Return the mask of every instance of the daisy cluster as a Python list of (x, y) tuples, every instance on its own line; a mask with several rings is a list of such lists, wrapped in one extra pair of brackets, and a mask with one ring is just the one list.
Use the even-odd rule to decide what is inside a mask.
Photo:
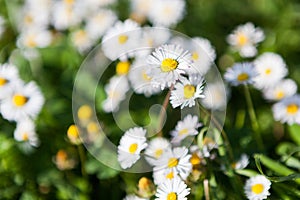
[(6, 63), (0, 65), (0, 108), (2, 117), (7, 120), (11, 122), (16, 122), (17, 124), (16, 128), (14, 132), (14, 136), (15, 140), (20, 141), (25, 148), (26, 149), (30, 149), (31, 146), (35, 147), (39, 145), (39, 140), (36, 133), (35, 128), (35, 121), (41, 110), (43, 106), (44, 102), (44, 98), (39, 88), (35, 82), (31, 81), (28, 83), (24, 83), (22, 79), (19, 77), (19, 73), (17, 67), (11, 64)]
[[(274, 119), (283, 123), (293, 124), (296, 123), (300, 124), (300, 96), (297, 92), (297, 85), (295, 81), (287, 77), (288, 73), (288, 67), (281, 55), (273, 52), (264, 52), (251, 61), (235, 63), (232, 67), (228, 68), (224, 76), (226, 81), (233, 86), (244, 85), (250, 85), (262, 92), (263, 98), (269, 102), (274, 102), (272, 108)], [(248, 57), (244, 55), (250, 48), (246, 45), (250, 45), (252, 50), (252, 54), (246, 54), (250, 57), (255, 56), (257, 52), (255, 44), (262, 41), (265, 36), (260, 28), (255, 28), (253, 24), (249, 22), (247, 24), (238, 26), (234, 32), (228, 36), (228, 40), (229, 44), (234, 45), (239, 48), (240, 53), (242, 57)]]

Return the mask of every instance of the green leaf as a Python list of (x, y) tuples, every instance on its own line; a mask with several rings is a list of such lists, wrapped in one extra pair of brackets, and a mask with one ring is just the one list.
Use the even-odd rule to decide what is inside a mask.
[(295, 124), (288, 126), (289, 133), (292, 140), (298, 145), (300, 145), (300, 125), (296, 124)]
[(234, 171), (237, 173), (237, 174), (249, 177), (252, 177), (258, 175), (258, 172), (250, 169), (238, 169)]

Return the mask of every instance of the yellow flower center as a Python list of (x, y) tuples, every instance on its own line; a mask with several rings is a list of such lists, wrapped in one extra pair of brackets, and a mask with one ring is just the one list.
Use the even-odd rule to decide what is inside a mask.
[(127, 42), (128, 38), (128, 36), (126, 35), (120, 35), (118, 38), (119, 45), (120, 44), (125, 44)]
[(171, 168), (176, 167), (178, 164), (178, 159), (173, 157), (174, 158), (170, 158), (168, 162), (168, 167)]
[(85, 120), (90, 119), (92, 114), (92, 110), (90, 106), (88, 105), (82, 105), (78, 110), (77, 114), (80, 121), (81, 120)]
[(194, 96), (196, 88), (192, 85), (185, 85), (184, 88), (184, 98), (188, 99)]
[(35, 35), (29, 35), (25, 43), (25, 45), (32, 48), (37, 46), (37, 44), (35, 40)]
[(277, 92), (276, 95), (277, 100), (278, 99), (282, 99), (285, 95), (283, 91), (281, 90)]
[(29, 139), (28, 132), (27, 134), (26, 132), (22, 134), (22, 140), (24, 141), (28, 141)]
[(263, 192), (264, 188), (263, 184), (256, 184), (251, 187), (251, 191), (256, 194), (261, 194)]
[(163, 153), (163, 149), (157, 149), (154, 154), (155, 154), (156, 159), (157, 158), (161, 157), (162, 153)]
[(25, 16), (24, 19), (25, 24), (28, 24), (29, 25), (33, 23), (33, 17), (32, 16), (28, 14), (28, 15)]
[(161, 71), (164, 72), (169, 72), (175, 70), (178, 66), (178, 61), (174, 60), (176, 59), (169, 58), (167, 58), (163, 60), (160, 67), (161, 67)]
[(64, 3), (71, 5), (74, 3), (74, 0), (64, 0)]
[(87, 41), (87, 35), (86, 31), (82, 30), (80, 30), (76, 32), (74, 36), (75, 43), (80, 44), (78, 45), (83, 44)]
[(249, 79), (249, 75), (246, 73), (242, 73), (238, 75), (237, 80), (240, 81), (245, 81)]
[(7, 82), (7, 80), (3, 78), (0, 77), (0, 86), (2, 86), (6, 84)]
[(72, 125), (68, 128), (67, 132), (67, 136), (70, 138), (77, 138), (79, 135), (78, 129), (77, 129), (76, 125)]
[(169, 193), (167, 196), (167, 200), (177, 200), (177, 194), (173, 192)]
[(237, 37), (237, 41), (239, 46), (243, 46), (248, 43), (248, 37), (244, 34), (243, 33), (239, 33)]
[(194, 61), (199, 59), (199, 54), (197, 52), (193, 52), (192, 54), (192, 58)]
[(174, 177), (174, 172), (172, 171), (166, 175), (166, 178), (169, 179), (173, 179)]
[(200, 157), (196, 154), (198, 153), (193, 153), (191, 159), (190, 157), (190, 162), (192, 165), (196, 165), (200, 164), (201, 161)]
[(265, 74), (268, 75), (270, 75), (272, 71), (270, 68), (269, 68), (265, 70)]
[(293, 104), (289, 104), (286, 109), (288, 110), (286, 111), (290, 114), (294, 114), (298, 112), (299, 108), (299, 106), (295, 104), (291, 103)]
[(146, 81), (150, 81), (152, 78), (148, 76), (144, 71), (142, 74), (143, 79)]
[(22, 95), (17, 94), (15, 95), (14, 95), (13, 99), (13, 103), (17, 106), (19, 107), (25, 105), (28, 100), (28, 98)]
[(89, 122), (91, 123), (88, 123), (87, 128), (88, 133), (95, 133), (99, 131), (99, 127), (98, 127), (97, 123), (93, 122)]
[(129, 72), (130, 66), (130, 62), (126, 61), (122, 61), (118, 63), (116, 67), (116, 73), (119, 75), (125, 75)]
[(188, 133), (188, 129), (186, 128), (184, 129), (183, 129), (179, 131), (179, 135), (186, 135)]
[(138, 147), (138, 144), (136, 143), (134, 143), (130, 145), (129, 150), (130, 153), (133, 154), (135, 153)]

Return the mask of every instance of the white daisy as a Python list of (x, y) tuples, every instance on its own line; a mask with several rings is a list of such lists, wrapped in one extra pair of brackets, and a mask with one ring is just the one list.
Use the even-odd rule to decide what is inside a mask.
[(238, 63), (234, 64), (234, 66), (228, 69), (224, 75), (225, 80), (229, 83), (234, 86), (252, 84), (254, 81), (254, 79), (257, 75), (257, 73), (252, 63), (246, 62), (242, 63)]
[(244, 188), (245, 193), (248, 199), (251, 200), (260, 200), (267, 199), (267, 195), (268, 197), (270, 195), (269, 191), (271, 184), (271, 183), (265, 176), (261, 175), (257, 175), (257, 176), (252, 177), (246, 181)]
[(6, 97), (4, 96), (7, 95), (11, 89), (13, 84), (20, 81), (18, 72), (17, 68), (13, 65), (5, 63), (5, 64), (0, 65), (0, 91), (1, 95), (0, 96), (0, 100)]
[(297, 85), (294, 80), (290, 79), (283, 79), (285, 80), (281, 80), (277, 83), (271, 87), (267, 88), (263, 90), (263, 95), (265, 99), (269, 100), (273, 100), (277, 101), (287, 97), (293, 96), (297, 91)]
[(158, 186), (155, 200), (187, 200), (187, 198), (186, 196), (190, 194), (190, 188), (187, 188), (187, 185), (179, 178), (175, 178), (177, 179), (168, 180), (160, 185)]
[(201, 99), (201, 103), (205, 108), (209, 109), (218, 110), (218, 109), (223, 110), (226, 106), (227, 100), (226, 89), (223, 83), (219, 83), (217, 82), (215, 83), (210, 83), (205, 86), (203, 94), (206, 97)]
[(131, 0), (130, 2), (131, 12), (132, 12), (131, 16), (134, 16), (142, 21), (146, 20), (145, 19), (149, 14), (150, 11), (151, 13), (152, 4), (156, 2), (155, 1), (143, 0)]
[(177, 122), (177, 124), (174, 131), (171, 132), (172, 138), (171, 142), (176, 144), (181, 142), (184, 139), (189, 136), (194, 136), (198, 134), (199, 133), (197, 129), (202, 125), (199, 121), (198, 116), (195, 115), (193, 116), (189, 114), (182, 120)]
[(142, 128), (138, 127), (128, 129), (122, 137), (120, 141), (120, 143), (118, 147), (118, 160), (122, 168), (125, 169), (130, 167), (139, 160), (140, 156), (140, 152), (147, 147), (146, 138), (146, 130)]
[(16, 141), (20, 141), (28, 143), (32, 146), (37, 147), (39, 144), (39, 140), (36, 134), (35, 129), (35, 125), (33, 121), (27, 118), (23, 120), (22, 120), (17, 123), (17, 126), (14, 132), (14, 137)]
[(238, 160), (232, 164), (232, 167), (237, 170), (239, 169), (243, 169), (246, 168), (249, 163), (249, 158), (246, 154), (242, 154), (239, 160)]
[(183, 18), (185, 9), (185, 1), (183, 0), (154, 0), (148, 16), (149, 17), (149, 21), (155, 26), (169, 27), (174, 26)]
[(113, 112), (118, 110), (119, 109), (119, 105), (126, 97), (126, 93), (129, 89), (129, 86), (127, 78), (123, 76), (113, 76), (109, 81), (109, 82), (104, 88), (107, 95), (107, 98), (103, 101), (102, 106), (104, 111), (107, 112)]
[(112, 11), (107, 9), (102, 9), (98, 11), (91, 16), (87, 18), (86, 26), (85, 28), (88, 34), (92, 38), (96, 40), (103, 36), (107, 29), (111, 27), (117, 19), (117, 18), (116, 14)]
[(175, 108), (179, 106), (180, 106), (182, 110), (184, 107), (190, 107), (195, 106), (195, 103), (196, 99), (205, 97), (203, 94), (204, 88), (204, 84), (205, 82), (203, 78), (200, 74), (193, 74), (195, 75), (190, 75), (189, 80), (185, 79), (182, 79), (181, 82), (177, 82), (175, 85), (173, 90), (171, 91), (170, 102), (171, 103), (173, 108)]
[(50, 31), (41, 29), (32, 28), (25, 31), (20, 34), (17, 40), (17, 46), (20, 48), (43, 48), (49, 46), (52, 40), (52, 35)]
[(14, 84), (12, 90), (9, 91), (7, 96), (2, 101), (0, 106), (2, 115), (4, 118), (10, 121), (19, 121), (24, 119), (28, 117), (35, 119), (39, 113), (44, 103), (44, 98), (40, 90), (36, 84), (36, 83), (32, 81), (24, 85), (20, 83), (16, 84)]
[(192, 169), (192, 165), (189, 161), (190, 157), (192, 156), (188, 154), (188, 149), (185, 147), (177, 147), (172, 150), (170, 149), (166, 151), (165, 152), (158, 161), (155, 167), (154, 168), (154, 172), (160, 171), (160, 170), (164, 171), (161, 173), (170, 172), (170, 170), (173, 170), (174, 174), (178, 174), (181, 178), (185, 180), (188, 176), (190, 173)]
[(106, 57), (107, 57), (112, 60), (115, 60), (120, 57), (131, 57), (131, 54), (134, 49), (138, 47), (140, 38), (141, 32), (139, 25), (135, 22), (129, 19), (125, 20), (127, 21), (122, 22), (120, 21), (116, 22), (114, 26), (109, 29), (103, 37), (102, 45), (102, 49)]
[(193, 43), (188, 45), (189, 47), (189, 51), (191, 52), (192, 56), (193, 63), (189, 69), (188, 72), (189, 74), (200, 73), (201, 75), (205, 75), (210, 68), (214, 61), (216, 57), (216, 53), (214, 48), (211, 44), (209, 40), (204, 38), (199, 37), (192, 38), (192, 40), (189, 40), (189, 43)]
[(145, 61), (144, 59), (139, 58), (135, 60), (129, 73), (128, 77), (131, 84), (136, 94), (143, 94), (147, 97), (151, 96), (151, 95), (159, 93), (162, 90), (158, 87), (154, 87), (152, 83), (152, 78), (147, 75), (148, 65)]
[(256, 55), (257, 53), (256, 45), (260, 42), (264, 40), (265, 37), (263, 31), (259, 28), (255, 28), (255, 27), (252, 23), (248, 22), (248, 23), (241, 25), (238, 26), (227, 38), (227, 42), (235, 48), (239, 53), (242, 57), (252, 57)]
[(83, 29), (79, 29), (71, 33), (71, 40), (73, 44), (77, 49), (80, 53), (82, 53), (86, 52), (93, 46), (95, 42), (90, 36), (87, 32), (87, 31)]
[(275, 120), (284, 123), (292, 124), (300, 121), (300, 95), (296, 94), (298, 95), (296, 95), (289, 97), (286, 98), (273, 105), (272, 109)]
[(258, 74), (255, 79), (255, 85), (253, 85), (259, 89), (263, 89), (272, 86), (277, 83), (284, 77), (288, 74), (288, 71), (285, 63), (281, 56), (277, 54), (273, 53), (267, 52), (258, 57), (254, 62), (254, 65)]
[(122, 200), (149, 200), (146, 198), (141, 198), (135, 195), (131, 194), (132, 195), (128, 195)]
[(149, 143), (149, 145), (145, 151), (145, 158), (149, 164), (153, 166), (157, 164), (157, 162), (163, 155), (165, 151), (171, 147), (171, 146), (170, 142), (166, 139), (164, 138), (159, 137), (152, 139)]
[(152, 83), (156, 86), (160, 86), (162, 90), (166, 87), (169, 87), (177, 81), (184, 78), (180, 75), (185, 74), (185, 70), (188, 68), (191, 63), (191, 54), (183, 49), (179, 46), (175, 45), (163, 45), (157, 48), (156, 48), (154, 52), (149, 56), (147, 61), (150, 66), (150, 69), (148, 74), (152, 79)]
[(177, 172), (176, 172), (172, 169), (165, 169), (167, 170), (162, 170), (154, 171), (153, 174), (153, 179), (155, 184), (157, 185), (161, 185), (161, 184), (166, 182), (167, 180), (171, 180), (176, 178), (180, 178), (180, 177)]

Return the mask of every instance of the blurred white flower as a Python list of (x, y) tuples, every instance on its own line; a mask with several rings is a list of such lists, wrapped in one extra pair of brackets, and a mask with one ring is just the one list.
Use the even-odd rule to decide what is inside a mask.
[(248, 22), (248, 23), (241, 25), (238, 26), (227, 38), (227, 42), (235, 48), (239, 53), (242, 57), (252, 57), (256, 55), (257, 51), (256, 47), (258, 43), (263, 41), (265, 37), (263, 32), (260, 28), (256, 28), (252, 23)]
[(252, 63), (246, 62), (242, 63), (238, 63), (234, 64), (234, 66), (228, 69), (224, 75), (225, 80), (229, 83), (234, 86), (243, 85), (253, 84), (254, 83), (254, 79), (257, 75), (257, 73)]
[(168, 169), (166, 170), (162, 170), (154, 171), (153, 174), (153, 179), (155, 184), (157, 185), (161, 185), (161, 184), (166, 182), (166, 181), (175, 179), (176, 178), (180, 178), (180, 175), (179, 177), (178, 172), (176, 172), (172, 169)]
[(171, 146), (170, 142), (166, 139), (161, 137), (156, 137), (150, 141), (148, 146), (145, 151), (145, 158), (150, 165), (154, 166), (158, 164), (158, 160), (162, 157), (166, 150), (170, 148)]
[(52, 35), (50, 31), (43, 29), (39, 29), (31, 28), (33, 29), (28, 29), (20, 34), (17, 40), (17, 46), (20, 48), (43, 48), (49, 46), (52, 40)]
[(270, 100), (278, 101), (285, 98), (292, 96), (297, 93), (297, 85), (295, 81), (291, 79), (282, 79), (284, 80), (280, 80), (279, 82), (272, 86), (263, 90), (263, 95), (265, 99)]
[(161, 87), (162, 90), (166, 87), (170, 87), (173, 83), (174, 85), (177, 80), (183, 79), (182, 74), (185, 74), (185, 70), (188, 68), (191, 63), (191, 54), (179, 46), (175, 45), (163, 45), (157, 48), (156, 48), (154, 52), (149, 56), (147, 61), (150, 66), (149, 72), (146, 73), (152, 78), (152, 83), (157, 87)]
[(196, 99), (202, 98), (206, 98), (203, 94), (205, 81), (201, 75), (199, 74), (192, 74), (194, 75), (190, 75), (189, 80), (187, 79), (183, 79), (179, 82), (176, 83), (173, 90), (171, 91), (170, 102), (173, 108), (175, 108), (179, 106), (180, 106), (182, 110), (184, 107), (190, 107), (195, 106), (196, 102)]
[(171, 132), (172, 138), (171, 142), (177, 144), (181, 142), (184, 139), (189, 136), (194, 136), (198, 134), (199, 133), (197, 129), (202, 125), (199, 121), (198, 116), (195, 115), (193, 116), (189, 114), (182, 120), (177, 122), (177, 124), (174, 131)]
[(227, 103), (227, 96), (226, 89), (223, 83), (215, 82), (217, 83), (206, 83), (203, 94), (206, 97), (201, 99), (201, 103), (205, 108), (215, 110), (219, 110), (217, 109), (223, 110), (225, 107)]
[(271, 87), (277, 83), (288, 74), (288, 70), (284, 61), (280, 55), (274, 53), (268, 52), (261, 55), (256, 59), (255, 58), (254, 65), (256, 70), (258, 74), (259, 75), (255, 77), (255, 82), (254, 86), (259, 89), (263, 89), (266, 88)]
[(44, 103), (44, 98), (40, 90), (36, 84), (35, 82), (31, 81), (25, 85), (22, 83), (14, 84), (12, 89), (7, 92), (8, 94), (3, 100), (0, 105), (1, 111), (3, 118), (4, 118), (10, 121), (20, 121), (25, 119), (29, 117), (33, 119), (35, 119), (39, 113)]
[(190, 188), (187, 188), (187, 185), (179, 178), (175, 178), (171, 180), (168, 180), (158, 186), (157, 191), (155, 195), (156, 196), (155, 200), (187, 200), (187, 197), (190, 193)]
[(113, 112), (118, 110), (119, 109), (119, 105), (126, 97), (126, 93), (129, 89), (129, 86), (127, 78), (124, 76), (113, 76), (109, 81), (109, 82), (104, 88), (107, 95), (107, 98), (104, 100), (102, 105), (105, 112)]
[(146, 130), (142, 128), (138, 127), (128, 129), (122, 137), (120, 141), (120, 143), (118, 147), (118, 160), (120, 164), (123, 169), (126, 169), (130, 167), (140, 159), (140, 152), (147, 147), (146, 138)]
[(185, 1), (183, 0), (153, 0), (151, 8), (148, 16), (150, 21), (154, 26), (167, 27), (175, 26), (179, 21), (181, 21), (185, 13)]
[(32, 146), (37, 147), (39, 144), (39, 140), (36, 134), (35, 129), (35, 125), (33, 121), (28, 118), (25, 118), (17, 123), (17, 126), (14, 132), (14, 137), (16, 141), (20, 141), (28, 143)]
[(162, 90), (158, 87), (154, 87), (152, 83), (152, 78), (147, 75), (147, 70), (149, 69), (148, 65), (149, 66), (145, 61), (145, 60), (146, 59), (138, 58), (133, 62), (131, 70), (129, 72), (128, 78), (136, 94), (143, 94), (147, 97), (151, 96), (151, 95), (159, 93)]
[(272, 109), (274, 118), (277, 121), (279, 121), (283, 123), (293, 124), (294, 123), (300, 123), (300, 95), (296, 94), (296, 95), (289, 97), (286, 98), (280, 101), (273, 105)]
[(135, 195), (131, 194), (132, 195), (128, 195), (122, 200), (149, 200), (146, 198), (141, 198)]
[(249, 163), (249, 158), (246, 154), (242, 154), (239, 160), (238, 160), (232, 164), (232, 167), (237, 170), (239, 169), (243, 169), (246, 168)]
[(141, 36), (141, 30), (138, 24), (135, 22), (129, 19), (125, 20), (127, 21), (122, 22), (120, 21), (116, 22), (114, 26), (107, 30), (106, 34), (103, 37), (102, 45), (102, 49), (106, 57), (107, 57), (113, 61), (120, 57), (123, 59), (133, 56), (133, 50), (134, 50), (138, 47), (140, 38)]
[(268, 197), (270, 194), (269, 190), (271, 185), (271, 183), (265, 176), (261, 175), (257, 175), (248, 179), (245, 184), (244, 189), (246, 195), (249, 200), (260, 200), (267, 199), (267, 195)]
[(95, 42), (90, 36), (87, 32), (87, 31), (83, 29), (79, 29), (71, 33), (71, 40), (73, 44), (77, 49), (80, 53), (84, 53), (88, 51), (93, 46)]
[(163, 155), (161, 156), (156, 165), (154, 168), (154, 174), (158, 171), (163, 171), (162, 174), (169, 173), (171, 169), (172, 170), (174, 174), (178, 174), (181, 178), (185, 180), (188, 176), (190, 173), (192, 169), (192, 165), (189, 161), (192, 155), (188, 154), (188, 149), (185, 147), (176, 147), (173, 149), (167, 149)]
[(4, 98), (9, 93), (13, 86), (11, 85), (18, 83), (16, 82), (20, 82), (19, 76), (17, 68), (14, 65), (6, 63), (1, 65), (0, 66), (0, 100)]
[(86, 22), (86, 28), (85, 26), (86, 31), (91, 38), (96, 40), (103, 36), (106, 31), (114, 24), (117, 19), (117, 18), (116, 14), (112, 11), (107, 9), (101, 9), (96, 12), (97, 13), (92, 13), (92, 15), (87, 17)]

